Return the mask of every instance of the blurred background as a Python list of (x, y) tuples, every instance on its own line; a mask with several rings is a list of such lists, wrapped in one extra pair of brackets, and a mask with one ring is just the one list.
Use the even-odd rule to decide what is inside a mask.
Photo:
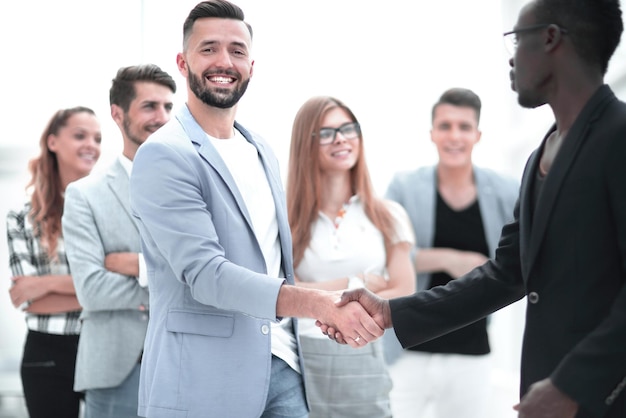
[[(480, 127), (484, 135), (473, 153), (476, 163), (519, 178), (528, 155), (540, 142), (553, 120), (548, 106), (532, 110), (520, 109), (510, 88), (508, 57), (501, 34), (513, 27), (524, 0), (448, 0), (444, 2), (429, 2), (427, 6), (403, 0), (370, 1), (354, 0), (235, 0), (254, 29), (254, 76), (238, 110), (238, 121), (267, 139), (280, 159), (285, 179), (292, 121), (300, 105), (312, 95), (334, 95), (350, 106), (361, 123), (368, 162), (377, 192), (383, 194), (394, 172), (436, 162), (436, 151), (429, 138), (431, 107), (443, 91), (451, 87), (469, 87), (481, 97), (483, 104)], [(0, 417), (25, 417), (19, 377), (19, 364), (26, 330), (22, 313), (12, 307), (6, 290), (10, 286), (4, 217), (9, 208), (20, 207), (24, 198), (24, 187), (28, 181), (27, 160), (37, 153), (38, 141), (46, 122), (57, 109), (82, 105), (94, 108), (101, 122), (103, 134), (102, 155), (96, 169), (107, 166), (121, 152), (122, 144), (118, 129), (110, 117), (108, 94), (111, 80), (120, 67), (147, 62), (155, 63), (174, 77), (180, 89), (175, 98), (175, 108), (184, 104), (186, 93), (185, 81), (176, 69), (175, 56), (181, 49), (183, 21), (198, 0), (110, 0), (102, 3), (89, 0), (35, 0), (28, 2), (5, 2), (0, 7), (0, 49), (3, 57), (0, 75), (6, 86), (0, 105), (2, 133), (0, 137), (0, 284), (0, 346)], [(494, 396), (492, 418), (515, 417), (511, 407), (518, 400), (518, 371), (524, 312), (523, 300), (495, 314), (489, 328), (496, 367), (492, 374)], [(612, 60), (606, 79), (622, 100), (626, 95), (626, 52), (622, 44)]]

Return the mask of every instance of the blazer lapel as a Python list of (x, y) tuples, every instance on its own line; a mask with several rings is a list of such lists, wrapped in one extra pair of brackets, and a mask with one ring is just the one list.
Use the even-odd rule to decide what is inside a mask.
[(532, 198), (532, 188), (538, 168), (542, 147), (541, 145), (540, 148), (534, 151), (529, 158), (526, 169), (522, 178), (520, 189), (519, 209), (520, 247), (520, 255), (522, 274), (523, 278), (527, 279), (534, 258), (531, 260), (529, 253), (529, 244), (532, 226), (532, 210), (531, 206)]
[[(539, 203), (535, 206), (537, 210), (533, 213), (530, 206), (532, 190), (528, 190), (533, 182), (538, 169), (539, 160), (547, 138), (556, 127), (552, 128), (545, 137), (540, 148), (534, 155), (534, 160), (524, 182), (527, 188), (524, 200), (524, 211), (527, 215), (525, 220), (531, 223), (524, 222), (531, 227), (528, 244), (528, 271), (529, 273), (538, 253), (553, 211), (555, 203), (559, 197), (561, 187), (567, 176), (582, 146), (588, 137), (593, 123), (601, 114), (607, 104), (615, 97), (607, 86), (603, 86), (595, 93), (585, 106), (571, 128), (561, 146), (545, 179), (543, 187), (538, 197)], [(532, 220), (528, 217), (532, 212)]]
[[(278, 169), (268, 159), (268, 154), (263, 143), (252, 139), (252, 135), (235, 121), (235, 127), (244, 137), (250, 143), (257, 149), (259, 155), (265, 171), (272, 194), (276, 209), (279, 234), (283, 256), (283, 270), (289, 283), (294, 283), (290, 259), (292, 261), (291, 250), (292, 246), (286, 208), (286, 203)], [(215, 170), (227, 186), (234, 198), (250, 229), (254, 230), (251, 219), (242, 196), (231, 173), (215, 148), (210, 142), (205, 133), (192, 116), (186, 104), (180, 110), (176, 117), (191, 140), (198, 148), (199, 153)]]
[(288, 222), (286, 202), (280, 176), (279, 167), (272, 164), (268, 157), (269, 152), (266, 150), (263, 142), (252, 140), (252, 136), (246, 129), (235, 121), (235, 128), (240, 131), (247, 141), (251, 143), (256, 148), (265, 172), (272, 195), (275, 206), (278, 229), (278, 233), (281, 244), (281, 250), (283, 258), (283, 263), (282, 268), (286, 278), (290, 284), (294, 284), (291, 261), (292, 259), (292, 246), (290, 226)]
[(196, 121), (186, 105), (181, 107), (176, 117), (191, 140), (198, 147), (198, 152), (207, 163), (212, 166), (225, 183), (235, 199), (238, 207), (245, 219), (250, 229), (253, 230), (251, 218), (246, 207), (245, 202), (237, 186), (235, 181), (219, 153), (210, 142), (204, 131)]
[(129, 177), (118, 158), (107, 173), (108, 185), (114, 195), (129, 218), (131, 222), (137, 231), (138, 232), (138, 228), (131, 213), (129, 195), (130, 197), (129, 182)]

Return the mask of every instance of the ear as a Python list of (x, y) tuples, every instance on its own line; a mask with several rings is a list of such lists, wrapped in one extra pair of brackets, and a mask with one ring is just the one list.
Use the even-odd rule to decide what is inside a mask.
[(184, 56), (182, 52), (177, 54), (176, 59), (177, 66), (180, 73), (186, 78), (187, 78), (188, 74), (188, 69), (186, 61)]
[(546, 29), (546, 33), (545, 46), (546, 52), (551, 52), (555, 49), (562, 43), (563, 39), (563, 30), (558, 25), (552, 24)]
[(476, 135), (476, 139), (474, 143), (474, 145), (479, 143), (481, 139), (482, 135), (482, 133), (481, 131), (477, 129)]
[(50, 151), (55, 152), (56, 152), (57, 148), (57, 136), (53, 134), (49, 134), (47, 138), (47, 147)]
[(124, 117), (124, 113), (121, 107), (117, 105), (113, 104), (111, 106), (111, 116), (114, 121), (120, 126), (124, 125), (123, 124)]
[(250, 66), (250, 77), (252, 77), (253, 73), (254, 65), (255, 61), (253, 60), (252, 59)]

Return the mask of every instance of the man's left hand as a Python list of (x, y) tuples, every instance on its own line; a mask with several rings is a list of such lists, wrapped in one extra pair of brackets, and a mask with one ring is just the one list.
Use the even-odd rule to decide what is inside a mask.
[(515, 405), (513, 409), (519, 412), (518, 418), (574, 418), (578, 410), (578, 403), (565, 394), (556, 387), (549, 378), (533, 383), (528, 391), (519, 404)]

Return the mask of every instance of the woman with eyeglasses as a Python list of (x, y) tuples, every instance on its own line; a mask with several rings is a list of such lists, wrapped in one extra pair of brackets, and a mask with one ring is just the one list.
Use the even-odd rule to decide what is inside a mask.
[(48, 418), (52, 417), (75, 418), (79, 417), (81, 394), (73, 391), (75, 364), (80, 328), (79, 317), (81, 310), (75, 291), (64, 249), (61, 224), (65, 188), (71, 182), (89, 174), (100, 156), (101, 128), (95, 113), (90, 109), (83, 106), (57, 111), (49, 121), (40, 139), (40, 154), (29, 162), (29, 166), (32, 177), (27, 187), (30, 196), (22, 207), (7, 214), (7, 233), (12, 285), (9, 291), (12, 304), (25, 312), (28, 331), (26, 338), (21, 365), (21, 378), (26, 405), (30, 418)]
[[(294, 262), (297, 285), (341, 292), (348, 288), (365, 287), (383, 297), (388, 298), (412, 294), (415, 290), (414, 272), (409, 256), (414, 240), (410, 222), (404, 209), (396, 203), (378, 198), (374, 193), (365, 159), (363, 139), (359, 123), (353, 113), (344, 103), (332, 97), (312, 97), (302, 105), (293, 123), (287, 184), (287, 207), (294, 245)], [(346, 417), (391, 417), (389, 395), (391, 383), (383, 356), (382, 339), (357, 349), (335, 343), (322, 334), (313, 320), (301, 319), (299, 323), (299, 334), (305, 368), (304, 375), (308, 401), (311, 409), (310, 418), (335, 416)], [(358, 344), (360, 336), (353, 338)]]

